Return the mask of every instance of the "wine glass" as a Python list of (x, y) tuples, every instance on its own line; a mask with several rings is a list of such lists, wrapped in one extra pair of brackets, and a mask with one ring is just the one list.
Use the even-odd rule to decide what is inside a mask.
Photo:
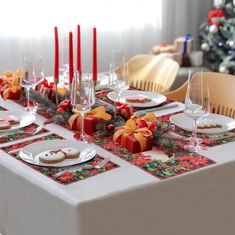
[(197, 138), (197, 127), (199, 120), (200, 120), (209, 114), (210, 110), (210, 97), (209, 90), (208, 86), (204, 86), (203, 83), (202, 74), (201, 72), (201, 77), (198, 79), (191, 80), (191, 77), (189, 80), (188, 86), (185, 99), (185, 104), (184, 113), (193, 120), (193, 129), (192, 136), (188, 145), (185, 146), (185, 148), (191, 151), (196, 152), (206, 149), (200, 144), (200, 139)]
[(71, 103), (73, 107), (73, 111), (75, 112), (79, 112), (81, 116), (80, 136), (79, 140), (84, 142), (86, 143), (88, 142), (87, 137), (84, 130), (84, 117), (87, 112), (91, 110), (92, 104), (93, 106), (95, 102), (94, 93), (94, 86), (90, 76), (87, 77), (89, 78), (82, 77), (79, 82), (78, 77), (78, 73), (76, 73), (74, 77), (74, 78), (71, 89)]
[(23, 72), (20, 81), (21, 86), (25, 88), (27, 103), (27, 107), (26, 105), (25, 111), (33, 113), (36, 111), (36, 106), (31, 107), (30, 102), (30, 89), (35, 89), (36, 86), (44, 80), (44, 76), (43, 69), (42, 61), (41, 57), (34, 56), (33, 54), (28, 54), (23, 57)]
[(121, 93), (129, 88), (128, 81), (127, 82), (128, 72), (128, 64), (126, 63), (124, 54), (122, 52), (114, 51), (113, 54), (113, 60), (110, 65), (109, 70), (109, 85), (117, 94), (117, 101), (121, 102), (120, 101)]

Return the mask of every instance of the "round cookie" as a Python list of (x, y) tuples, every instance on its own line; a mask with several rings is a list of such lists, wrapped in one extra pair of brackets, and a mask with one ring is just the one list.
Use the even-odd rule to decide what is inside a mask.
[(9, 129), (11, 128), (11, 124), (9, 122), (5, 121), (0, 121), (0, 130), (4, 130)]
[(62, 152), (65, 154), (65, 158), (76, 158), (80, 156), (80, 151), (78, 149), (70, 147), (71, 148), (62, 148), (61, 151)]
[(61, 162), (61, 161), (65, 160), (65, 154), (59, 150), (60, 151), (54, 150), (56, 151), (50, 150), (49, 151), (45, 151), (41, 153), (38, 155), (39, 159), (41, 162), (49, 164)]

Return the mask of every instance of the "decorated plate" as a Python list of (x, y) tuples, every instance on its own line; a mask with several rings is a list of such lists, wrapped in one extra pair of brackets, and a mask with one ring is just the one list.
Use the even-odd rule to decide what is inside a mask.
[[(91, 145), (86, 143), (72, 140), (47, 140), (45, 141), (33, 143), (29, 145), (24, 148), (19, 152), (19, 157), (20, 155), (21, 159), (31, 164), (42, 166), (61, 167), (69, 166), (71, 165), (80, 164), (90, 160), (95, 157), (96, 153), (96, 150), (91, 147)], [(79, 150), (80, 152), (80, 156), (75, 158), (67, 158), (64, 160), (60, 162), (54, 163), (45, 163), (40, 161), (39, 156), (42, 152), (54, 150), (55, 152), (63, 148), (74, 148)]]
[[(156, 93), (150, 92), (141, 91), (133, 90), (126, 90), (121, 93), (121, 97), (120, 101), (121, 103), (125, 103), (131, 105), (135, 107), (151, 107), (159, 105), (166, 101), (167, 98), (164, 95)], [(111, 92), (107, 94), (108, 98), (113, 101), (117, 101), (117, 93), (114, 91)]]
[(14, 124), (13, 123), (9, 129), (4, 129), (0, 130), (0, 133), (14, 131), (20, 128), (22, 128), (31, 124), (35, 121), (35, 116), (29, 112), (21, 112), (7, 111), (4, 111), (0, 112), (0, 120), (13, 119), (15, 119), (15, 117), (18, 121), (18, 123)]
[[(235, 120), (226, 116), (217, 114), (209, 114), (204, 118), (199, 121), (197, 131), (199, 133), (211, 134), (222, 133), (232, 130), (235, 128)], [(170, 121), (177, 126), (185, 130), (189, 131), (193, 131), (193, 120), (185, 114), (184, 113), (180, 113), (170, 117)]]

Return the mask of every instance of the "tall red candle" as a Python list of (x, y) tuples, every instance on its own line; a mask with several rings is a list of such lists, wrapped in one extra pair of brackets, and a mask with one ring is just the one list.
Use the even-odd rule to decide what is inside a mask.
[(73, 60), (73, 36), (72, 32), (69, 32), (69, 83), (72, 84), (73, 79), (74, 75)]
[(81, 62), (81, 38), (80, 25), (78, 25), (77, 28), (77, 70), (81, 76), (82, 73)]
[(96, 32), (96, 28), (93, 28), (93, 52), (92, 67), (92, 77), (95, 82), (97, 79), (97, 41)]
[(59, 44), (58, 31), (57, 27), (54, 27), (54, 38), (55, 42), (54, 49), (54, 83), (56, 83), (56, 85), (59, 81)]

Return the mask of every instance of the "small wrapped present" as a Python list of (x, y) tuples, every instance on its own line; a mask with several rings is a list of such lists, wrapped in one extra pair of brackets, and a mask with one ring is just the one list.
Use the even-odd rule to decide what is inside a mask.
[(181, 53), (184, 54), (190, 54), (193, 50), (193, 39), (190, 34), (188, 34), (184, 37), (180, 37), (176, 38), (174, 42), (176, 50)]
[(176, 51), (175, 45), (162, 44), (160, 45), (154, 46), (152, 49), (153, 54), (168, 53), (172, 53)]
[(45, 79), (42, 83), (37, 86), (36, 90), (43, 96), (49, 98), (47, 99), (52, 99), (55, 95), (55, 86), (54, 82), (50, 82), (50, 83)]
[(118, 114), (128, 119), (132, 116), (133, 112), (133, 107), (127, 104), (124, 104), (119, 102), (115, 102), (116, 112)]
[(17, 70), (15, 74), (9, 71), (4, 72), (3, 76), (0, 81), (0, 93), (2, 97), (4, 100), (9, 99), (15, 99), (15, 100), (20, 98), (22, 90), (22, 88), (20, 85), (20, 83), (21, 71)]
[(113, 139), (114, 142), (119, 143), (129, 151), (129, 152), (134, 153), (142, 152), (144, 151), (151, 150), (153, 145), (153, 136), (151, 131), (146, 127), (139, 128), (135, 121), (136, 120), (131, 118), (127, 121), (125, 126), (121, 127), (117, 127), (114, 134)]
[[(96, 126), (99, 121), (100, 120), (104, 120), (108, 121), (111, 119), (111, 115), (105, 112), (105, 108), (104, 106), (100, 106), (100, 107), (94, 109), (87, 113), (84, 119), (84, 129), (87, 134), (91, 134), (95, 132), (96, 130)], [(69, 125), (72, 130), (80, 130), (80, 128), (81, 118), (80, 113), (75, 113), (77, 114), (72, 115), (68, 121)]]

